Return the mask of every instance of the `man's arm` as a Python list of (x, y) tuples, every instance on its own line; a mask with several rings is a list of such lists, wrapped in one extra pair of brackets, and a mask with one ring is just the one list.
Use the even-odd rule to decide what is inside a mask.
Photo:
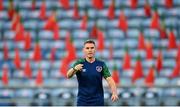
[(111, 99), (113, 102), (117, 100), (118, 100), (117, 90), (116, 85), (112, 77), (110, 76), (111, 77), (107, 77), (106, 80), (111, 90), (112, 94)]
[(72, 68), (70, 68), (67, 72), (67, 78), (71, 78), (77, 71)]
[(67, 72), (67, 78), (71, 78), (75, 73), (76, 75), (76, 72), (80, 71), (82, 69), (83, 65), (84, 64), (79, 64), (75, 66), (76, 67), (70, 68)]

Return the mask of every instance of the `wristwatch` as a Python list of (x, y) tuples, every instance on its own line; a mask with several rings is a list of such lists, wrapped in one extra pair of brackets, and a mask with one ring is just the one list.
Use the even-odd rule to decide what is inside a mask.
[(73, 69), (75, 71), (79, 71), (75, 69), (76, 68), (74, 66)]

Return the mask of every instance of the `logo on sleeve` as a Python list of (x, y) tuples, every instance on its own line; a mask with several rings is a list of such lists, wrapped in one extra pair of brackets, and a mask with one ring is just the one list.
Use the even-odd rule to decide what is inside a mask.
[(103, 71), (102, 70), (102, 66), (96, 66), (96, 70), (99, 72)]

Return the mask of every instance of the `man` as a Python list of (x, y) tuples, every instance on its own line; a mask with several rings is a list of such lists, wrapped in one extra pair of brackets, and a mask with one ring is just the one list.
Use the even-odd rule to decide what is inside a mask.
[(103, 78), (104, 77), (108, 84), (111, 90), (112, 94), (111, 99), (113, 102), (117, 100), (118, 100), (118, 98), (116, 86), (114, 80), (113, 80), (109, 71), (106, 65), (103, 61), (101, 61), (94, 57), (96, 49), (95, 48), (95, 42), (92, 40), (87, 40), (86, 42), (85, 40), (83, 51), (85, 55), (85, 57), (84, 59), (80, 59), (76, 61), (72, 68), (69, 69), (67, 73), (67, 77), (70, 78), (75, 74), (76, 74), (78, 82), (78, 91), (77, 106), (103, 106), (104, 104), (104, 96), (102, 80)]

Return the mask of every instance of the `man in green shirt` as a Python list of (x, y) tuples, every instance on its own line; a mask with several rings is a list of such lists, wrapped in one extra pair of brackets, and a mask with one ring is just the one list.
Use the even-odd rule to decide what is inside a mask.
[(85, 40), (83, 51), (85, 55), (85, 58), (80, 59), (75, 62), (72, 68), (69, 69), (67, 73), (67, 77), (70, 78), (75, 74), (76, 74), (78, 82), (78, 91), (77, 106), (103, 106), (104, 104), (104, 97), (103, 86), (102, 81), (104, 77), (106, 80), (111, 90), (112, 94), (111, 99), (113, 102), (117, 100), (118, 100), (118, 98), (116, 86), (114, 81), (105, 63), (102, 61), (94, 57), (96, 48), (95, 46), (95, 42), (91, 40), (87, 40), (86, 42)]

